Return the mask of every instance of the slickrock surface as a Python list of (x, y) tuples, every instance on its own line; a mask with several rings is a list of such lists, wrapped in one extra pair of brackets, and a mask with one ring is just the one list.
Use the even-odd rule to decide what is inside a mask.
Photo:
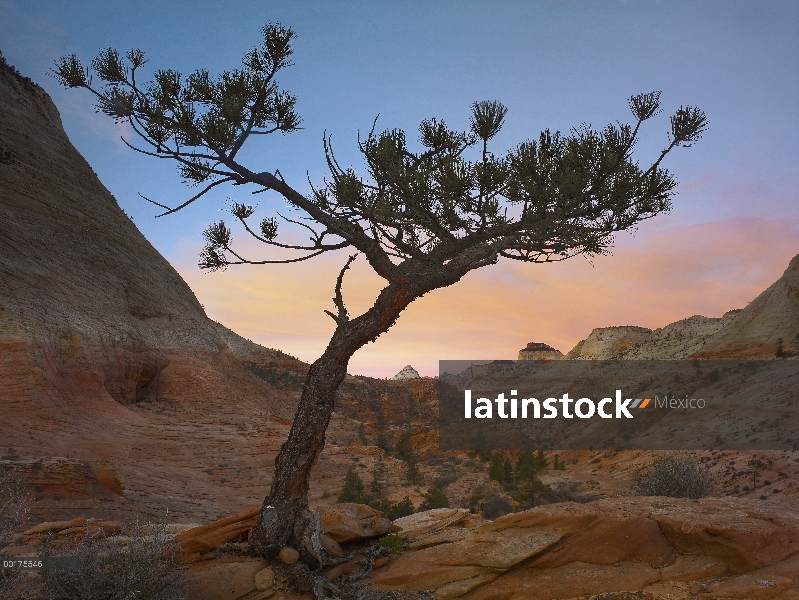
[[(436, 598), (454, 598), (510, 600), (555, 600), (625, 592), (642, 592), (641, 598), (659, 599), (674, 598), (794, 598), (799, 591), (799, 514), (789, 506), (780, 503), (726, 498), (708, 498), (696, 501), (658, 497), (642, 497), (596, 501), (588, 504), (560, 503), (513, 514), (471, 528), (457, 522), (432, 534), (420, 534), (419, 543), (427, 536), (429, 543), (393, 559), (388, 566), (373, 571), (373, 582), (388, 589), (435, 590)], [(449, 530), (460, 535), (445, 536)], [(423, 521), (424, 513), (413, 517)]]

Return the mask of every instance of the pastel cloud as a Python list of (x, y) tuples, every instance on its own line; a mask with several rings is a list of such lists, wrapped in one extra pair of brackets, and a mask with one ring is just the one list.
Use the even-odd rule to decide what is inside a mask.
[[(412, 304), (391, 330), (353, 356), (349, 372), (381, 377), (391, 376), (405, 364), (411, 364), (424, 375), (435, 375), (439, 359), (484, 359), (513, 358), (528, 341), (544, 341), (565, 352), (587, 336), (594, 327), (634, 325), (656, 328), (695, 314), (716, 317), (733, 308), (742, 308), (780, 276), (796, 252), (799, 227), (797, 220), (738, 216), (707, 223), (685, 225), (663, 216), (656, 225), (647, 223), (636, 237), (622, 233), (612, 256), (597, 257), (591, 262), (579, 257), (555, 264), (531, 265), (507, 261), (471, 274), (452, 287), (433, 292)], [(293, 265), (231, 268), (225, 273), (202, 274), (193, 266), (178, 264), (179, 270), (205, 306), (208, 315), (250, 339), (311, 361), (321, 354), (333, 329), (333, 321), (322, 311), (330, 308), (335, 277), (345, 258), (339, 256)], [(352, 315), (366, 310), (381, 287), (381, 280), (370, 271), (361, 258), (345, 278), (344, 296)]]

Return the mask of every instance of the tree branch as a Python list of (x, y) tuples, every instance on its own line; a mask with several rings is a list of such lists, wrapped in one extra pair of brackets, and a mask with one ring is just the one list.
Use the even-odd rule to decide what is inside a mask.
[(338, 310), (338, 314), (337, 315), (327, 310), (323, 311), (327, 314), (340, 326), (348, 322), (349, 320), (349, 316), (344, 303), (341, 290), (344, 274), (349, 268), (351, 264), (358, 256), (357, 253), (353, 255), (350, 255), (346, 263), (339, 273), (335, 288), (335, 296), (333, 299), (334, 304)]

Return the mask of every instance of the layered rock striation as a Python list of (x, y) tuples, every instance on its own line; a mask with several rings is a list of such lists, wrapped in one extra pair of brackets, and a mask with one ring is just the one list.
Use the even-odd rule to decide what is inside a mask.
[(564, 355), (558, 350), (544, 343), (536, 342), (529, 342), (525, 348), (519, 351), (518, 360), (559, 360), (564, 358)]
[[(65, 456), (88, 461), (109, 460), (117, 470), (122, 486), (143, 504), (176, 510), (206, 492), (200, 471), (226, 461), (210, 459), (231, 444), (231, 436), (248, 449), (247, 468), (256, 470), (265, 464), (269, 472), (280, 437), (297, 404), (295, 396), (272, 387), (240, 364), (275, 362), (301, 370), (302, 363), (279, 352), (257, 346), (207, 318), (195, 295), (174, 269), (141, 234), (66, 137), (56, 106), (43, 90), (4, 64), (0, 68), (0, 353), (0, 435), (4, 449), (11, 446), (24, 460)], [(247, 438), (264, 429), (274, 432), (255, 441)], [(269, 479), (253, 474), (263, 493)], [(251, 499), (222, 503), (232, 510)]]

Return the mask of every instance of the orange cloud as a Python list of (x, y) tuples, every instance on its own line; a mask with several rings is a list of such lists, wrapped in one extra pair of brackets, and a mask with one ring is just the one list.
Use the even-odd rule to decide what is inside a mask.
[[(793, 220), (769, 220), (750, 216), (692, 225), (680, 225), (670, 216), (644, 225), (638, 236), (620, 235), (613, 256), (597, 257), (591, 262), (579, 257), (557, 264), (531, 265), (509, 261), (470, 274), (456, 285), (430, 293), (410, 306), (391, 330), (353, 356), (349, 372), (380, 377), (391, 376), (407, 363), (426, 375), (436, 375), (439, 359), (489, 359), (512, 358), (530, 341), (547, 342), (565, 353), (595, 327), (634, 325), (656, 328), (695, 314), (716, 317), (733, 308), (742, 308), (780, 276), (797, 251), (797, 223)], [(341, 255), (298, 264), (232, 268), (223, 273), (206, 274), (183, 262), (177, 268), (204, 304), (208, 315), (249, 339), (311, 361), (320, 356), (335, 325), (323, 311), (330, 308), (336, 276), (345, 258)], [(361, 258), (345, 276), (344, 296), (351, 314), (359, 314), (368, 308), (382, 285)]]

